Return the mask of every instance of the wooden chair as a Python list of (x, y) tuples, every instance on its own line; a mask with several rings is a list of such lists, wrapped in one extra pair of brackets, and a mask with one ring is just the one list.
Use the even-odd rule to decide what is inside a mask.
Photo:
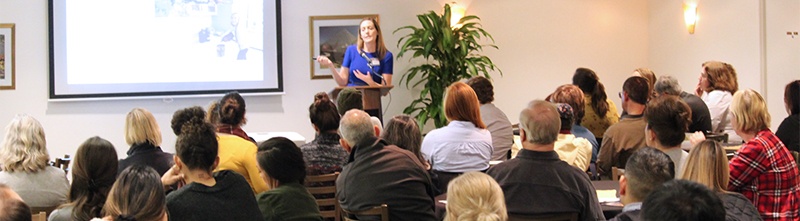
[(508, 221), (578, 221), (578, 213), (551, 213), (553, 214), (530, 215), (509, 214)]
[(33, 213), (32, 216), (32, 221), (45, 221), (47, 220), (47, 216), (45, 212), (41, 212), (37, 213)]
[[(340, 221), (340, 207), (335, 196), (336, 189), (335, 182), (339, 175), (339, 172), (329, 174), (307, 176), (305, 181), (307, 186), (307, 190), (316, 197), (316, 202), (320, 209), (320, 213), (325, 220), (331, 218), (336, 221)], [(325, 185), (325, 184), (333, 183), (333, 185)], [(318, 197), (320, 196), (326, 196), (324, 197)]]
[(57, 167), (65, 171), (65, 173), (68, 173), (70, 169), (69, 167), (71, 160), (71, 159), (70, 155), (66, 154), (63, 158), (56, 158), (52, 165), (53, 166)]
[(342, 209), (345, 221), (358, 221), (358, 219), (352, 218), (349, 217), (366, 216), (379, 216), (380, 220), (383, 221), (389, 221), (388, 207), (386, 204), (382, 204), (382, 205), (374, 207), (370, 209), (359, 211), (350, 211)]
[(621, 169), (616, 167), (612, 167), (611, 171), (612, 173), (612, 180), (617, 181), (619, 180), (620, 176), (622, 176), (624, 173), (624, 169)]
[(45, 215), (44, 217), (46, 218), (51, 212), (57, 208), (57, 206), (54, 206), (50, 207), (30, 207), (32, 214), (44, 213)]

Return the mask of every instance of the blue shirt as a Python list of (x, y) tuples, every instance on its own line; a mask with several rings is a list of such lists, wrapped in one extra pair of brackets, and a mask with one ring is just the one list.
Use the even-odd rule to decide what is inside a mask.
[[(367, 60), (360, 55), (355, 45), (349, 45), (346, 50), (342, 66), (349, 68), (348, 86), (366, 86), (367, 83), (356, 77), (354, 71), (357, 70), (365, 74), (369, 73), (371, 76), (374, 82), (381, 84), (382, 80), (382, 74), (393, 74), (393, 55), (391, 52), (387, 51), (384, 57), (380, 60), (380, 64), (373, 66), (371, 71)], [(365, 52), (366, 56), (371, 59), (376, 58), (379, 54)]]
[(489, 162), (493, 152), (491, 135), (488, 130), (477, 128), (472, 122), (464, 121), (451, 121), (447, 126), (431, 131), (425, 136), (421, 145), (421, 151), (424, 156), (431, 164), (433, 170), (448, 172), (460, 173), (472, 171), (481, 171), (486, 170), (489, 166)]
[(589, 162), (596, 163), (599, 148), (599, 144), (598, 144), (595, 136), (586, 128), (582, 126), (576, 124), (574, 125), (573, 125), (571, 129), (571, 133), (577, 137), (585, 138), (586, 139), (591, 143), (592, 147), (592, 154), (591, 161)]

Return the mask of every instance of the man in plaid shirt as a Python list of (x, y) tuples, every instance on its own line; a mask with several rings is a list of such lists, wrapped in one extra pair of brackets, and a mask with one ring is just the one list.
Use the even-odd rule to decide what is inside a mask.
[(798, 211), (800, 207), (800, 195), (798, 183), (798, 168), (792, 156), (775, 134), (768, 129), (770, 118), (763, 97), (751, 89), (735, 93), (730, 108), (734, 116), (732, 123), (737, 134), (747, 141), (730, 161), (730, 179), (728, 189), (732, 191), (739, 192), (752, 201), (765, 221), (774, 220), (796, 220), (800, 218)]

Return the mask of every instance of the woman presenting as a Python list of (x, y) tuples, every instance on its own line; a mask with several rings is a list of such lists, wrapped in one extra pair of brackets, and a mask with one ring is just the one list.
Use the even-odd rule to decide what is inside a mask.
[(329, 67), (334, 78), (337, 84), (341, 86), (387, 86), (391, 84), (393, 65), (393, 55), (385, 47), (382, 36), (380, 26), (375, 19), (367, 17), (362, 20), (359, 27), (359, 37), (356, 44), (347, 47), (341, 67), (338, 72), (328, 57), (324, 56), (317, 57), (317, 61), (320, 65)]

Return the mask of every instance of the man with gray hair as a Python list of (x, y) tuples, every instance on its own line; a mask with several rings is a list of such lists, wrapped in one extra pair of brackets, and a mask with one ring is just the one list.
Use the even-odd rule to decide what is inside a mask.
[[(422, 162), (412, 153), (394, 145), (390, 145), (377, 137), (379, 128), (371, 123), (370, 116), (362, 110), (353, 109), (346, 112), (341, 119), (339, 129), (342, 137), (339, 144), (350, 153), (348, 163), (343, 168), (336, 182), (336, 197), (342, 208), (351, 211), (359, 211), (369, 209), (384, 204), (388, 204), (389, 216), (390, 220), (435, 220), (434, 213), (434, 194), (429, 175), (424, 169)], [(366, 220), (370, 217), (350, 217), (360, 220)]]
[(684, 102), (688, 104), (691, 110), (691, 122), (686, 132), (695, 132), (699, 131), (706, 133), (712, 130), (711, 118), (709, 110), (705, 102), (699, 97), (693, 94), (682, 91), (681, 87), (676, 79), (671, 76), (661, 76), (656, 82), (654, 86), (654, 90), (657, 96), (670, 95), (679, 96)]
[(586, 173), (562, 161), (554, 150), (554, 144), (557, 139), (561, 124), (559, 113), (554, 104), (539, 99), (531, 102), (520, 114), (520, 138), (523, 148), (515, 158), (490, 168), (486, 173), (495, 179), (503, 189), (509, 216), (540, 215), (558, 213), (578, 213), (578, 220), (585, 221), (605, 220), (597, 196), (596, 191)]

